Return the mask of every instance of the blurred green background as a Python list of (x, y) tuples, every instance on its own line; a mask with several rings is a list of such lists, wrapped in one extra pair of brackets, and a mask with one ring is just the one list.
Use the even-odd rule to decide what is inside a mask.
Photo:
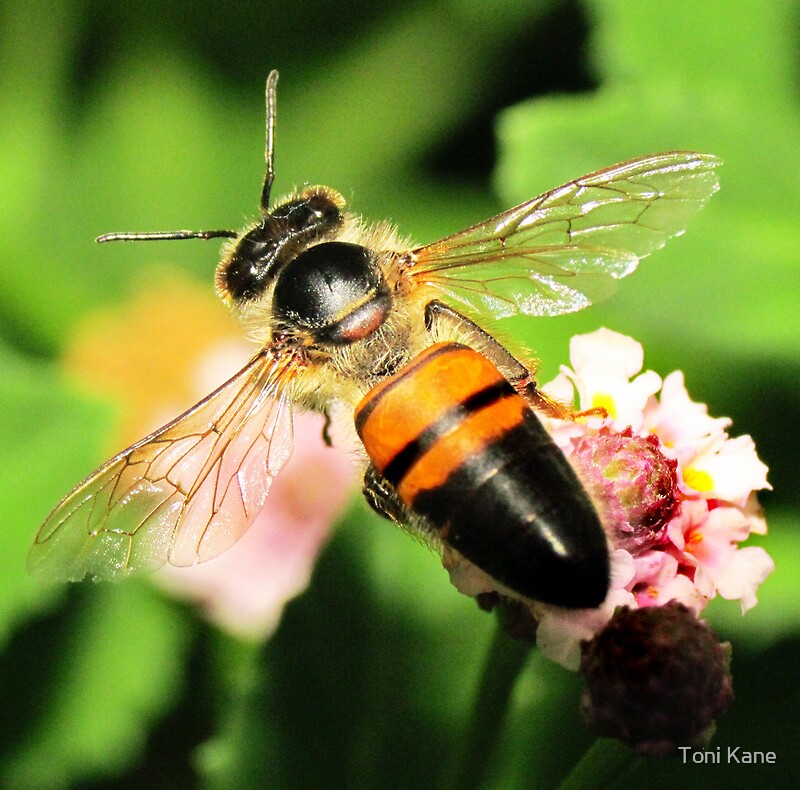
[[(637, 155), (678, 148), (708, 151), (724, 158), (723, 188), (684, 236), (653, 257), (611, 300), (581, 315), (515, 324), (512, 330), (541, 356), (544, 381), (566, 360), (569, 336), (605, 325), (642, 341), (648, 366), (663, 374), (683, 368), (691, 396), (734, 420), (733, 434), (752, 433), (775, 490), (763, 497), (771, 533), (761, 541), (778, 563), (754, 610), (742, 619), (736, 603), (715, 602), (708, 614), (720, 635), (733, 641), (737, 702), (719, 723), (716, 745), (776, 751), (777, 766), (686, 766), (670, 759), (642, 766), (635, 780), (656, 787), (788, 781), (798, 773), (800, 625), (795, 579), (800, 578), (797, 404), (800, 399), (800, 225), (800, 135), (797, 6), (775, 0), (661, 0), (352, 2), (299, 0), (285, 4), (247, 2), (130, 4), (116, 1), (44, 3), (0, 2), (0, 351), (4, 374), (0, 380), (0, 507), (5, 548), (0, 555), (0, 785), (11, 787), (434, 787), (451, 771), (493, 623), (451, 588), (434, 556), (354, 503), (319, 562), (310, 590), (290, 605), (276, 635), (262, 647), (236, 642), (145, 582), (44, 589), (24, 574), (24, 556), (39, 521), (74, 481), (103, 459), (114, 420), (113, 406), (77, 393), (63, 378), (59, 352), (86, 311), (123, 304), (152, 266), (168, 260), (209, 287), (217, 254), (214, 244), (94, 246), (94, 236), (112, 230), (239, 227), (256, 212), (263, 167), (263, 84), (269, 68), (280, 68), (276, 195), (304, 182), (331, 184), (370, 220), (390, 218), (419, 242), (429, 241), (585, 172)], [(579, 679), (534, 655), (521, 678), (491, 771), (492, 788), (551, 787), (565, 776), (593, 739), (578, 722)]]

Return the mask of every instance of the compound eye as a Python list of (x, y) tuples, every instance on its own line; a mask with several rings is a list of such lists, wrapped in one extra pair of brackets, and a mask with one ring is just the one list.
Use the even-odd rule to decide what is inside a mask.
[(257, 227), (243, 236), (229, 255), (218, 267), (216, 275), (217, 292), (228, 302), (242, 303), (259, 297), (266, 288), (276, 253), (280, 247), (280, 239), (276, 239), (265, 233), (263, 228)]
[(345, 202), (331, 189), (324, 187), (313, 187), (305, 189), (298, 198), (288, 201), (274, 210), (270, 216), (283, 221), (291, 233), (303, 233), (305, 238), (310, 239), (316, 237), (322, 232), (327, 232), (336, 228), (342, 224), (342, 210)]
[(241, 303), (255, 299), (262, 295), (286, 261), (290, 263), (297, 250), (312, 242), (323, 238), (341, 226), (343, 222), (342, 208), (343, 202), (334, 191), (323, 187), (316, 187), (305, 190), (300, 197), (289, 200), (275, 208), (273, 212), (264, 216), (262, 223), (249, 231), (239, 240), (227, 259), (221, 264), (217, 274), (217, 290), (227, 302)]

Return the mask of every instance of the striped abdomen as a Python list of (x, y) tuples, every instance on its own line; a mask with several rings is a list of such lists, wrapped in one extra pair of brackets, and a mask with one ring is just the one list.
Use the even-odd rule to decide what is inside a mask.
[(462, 344), (440, 343), (427, 349), (401, 371), (370, 390), (355, 411), (356, 428), (368, 454), (380, 474), (390, 482), (403, 502), (437, 529), (442, 539), (502, 584), (527, 597), (569, 607), (597, 607), (606, 597), (609, 580), (609, 558), (605, 534), (592, 504), (568, 462), (525, 401), (486, 358)]

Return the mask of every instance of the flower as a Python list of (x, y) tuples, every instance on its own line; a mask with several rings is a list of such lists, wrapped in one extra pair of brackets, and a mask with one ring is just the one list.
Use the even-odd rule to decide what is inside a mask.
[[(608, 534), (611, 551), (611, 585), (605, 602), (594, 610), (570, 610), (528, 601), (529, 610), (538, 622), (536, 642), (544, 654), (573, 670), (579, 667), (581, 642), (601, 631), (619, 606), (637, 609), (679, 602), (698, 614), (715, 595), (740, 602), (743, 613), (756, 604), (756, 590), (775, 566), (762, 547), (741, 547), (751, 533), (764, 534), (766, 527), (754, 492), (769, 488), (766, 466), (758, 459), (750, 436), (729, 437), (730, 419), (709, 417), (706, 406), (690, 400), (681, 372), (672, 373), (663, 380), (652, 371), (641, 372), (645, 355), (639, 342), (607, 329), (572, 338), (570, 346), (571, 368), (563, 366), (557, 378), (542, 388), (550, 398), (570, 401), (576, 391), (580, 410), (604, 409), (572, 421), (541, 417), (553, 439), (571, 461), (595, 503)], [(467, 562), (446, 552), (445, 561), (454, 584), (470, 594), (497, 592), (507, 596), (489, 577), (470, 570)]]
[[(662, 384), (661, 378), (652, 370), (640, 374), (644, 358), (642, 346), (633, 339), (607, 329), (602, 328), (591, 334), (573, 337), (570, 343), (570, 358), (574, 369), (562, 366), (559, 377), (543, 388), (557, 397), (569, 393), (564, 399), (571, 401), (573, 387), (577, 392), (581, 409), (604, 408), (609, 415), (604, 424), (620, 431), (630, 426), (636, 433), (642, 428), (644, 410), (651, 396), (658, 392)], [(573, 424), (569, 423), (559, 427), (563, 431)]]
[[(81, 386), (116, 403), (120, 413), (120, 429), (109, 452), (146, 435), (215, 389), (243, 366), (252, 353), (236, 323), (210, 290), (175, 272), (166, 274), (162, 271), (150, 274), (126, 305), (90, 312), (68, 340), (63, 362), (68, 373)], [(190, 568), (167, 567), (153, 577), (166, 591), (200, 605), (207, 617), (236, 636), (252, 639), (264, 639), (274, 630), (286, 602), (306, 588), (315, 562), (335, 520), (352, 494), (353, 466), (345, 453), (326, 446), (322, 439), (323, 418), (316, 414), (295, 414), (293, 457), (272, 485), (267, 505), (243, 538), (220, 557)]]
[(268, 637), (277, 626), (285, 604), (304, 590), (307, 586), (320, 551), (328, 537), (335, 519), (352, 495), (353, 468), (344, 454), (324, 444), (322, 437), (323, 418), (318, 414), (305, 413), (294, 416), (295, 447), (292, 458), (274, 482), (266, 505), (248, 531), (233, 547), (211, 561), (187, 568), (166, 567), (156, 576), (162, 586), (177, 596), (199, 603), (208, 618), (230, 632), (242, 638), (256, 640)]
[(118, 428), (110, 440), (109, 452), (116, 451), (156, 429), (206, 395), (244, 365), (251, 353), (234, 319), (209, 290), (177, 271), (160, 268), (145, 272), (129, 299), (118, 305), (93, 309), (86, 313), (68, 336), (62, 357), (63, 368), (77, 386), (116, 404), (118, 415)]

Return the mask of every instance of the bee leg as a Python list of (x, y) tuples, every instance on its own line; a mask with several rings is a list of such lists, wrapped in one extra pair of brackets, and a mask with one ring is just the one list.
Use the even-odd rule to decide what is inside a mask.
[(333, 443), (330, 431), (332, 424), (332, 419), (327, 408), (322, 411), (324, 418), (324, 423), (322, 429), (322, 437), (324, 444), (328, 447), (333, 447)]
[(412, 514), (391, 485), (385, 478), (381, 477), (374, 465), (370, 464), (365, 472), (362, 492), (365, 499), (372, 509), (381, 516), (390, 520), (401, 526), (406, 527), (413, 519)]
[(466, 333), (474, 338), (479, 350), (491, 361), (534, 410), (556, 419), (569, 420), (595, 413), (593, 409), (586, 412), (575, 412), (569, 405), (552, 398), (539, 390), (535, 380), (533, 370), (519, 360), (497, 340), (473, 321), (447, 305), (434, 299), (426, 305), (425, 318), (426, 326), (429, 332), (434, 332), (437, 325), (452, 331)]
[(551, 397), (538, 388), (525, 397), (531, 403), (535, 409), (549, 417), (566, 421), (574, 421), (580, 418), (592, 416), (607, 417), (607, 411), (601, 407), (596, 407), (584, 410), (576, 411), (570, 405)]
[(534, 373), (497, 340), (473, 321), (447, 305), (435, 299), (426, 305), (425, 316), (426, 327), (430, 333), (441, 327), (445, 336), (452, 335), (466, 334), (474, 340), (478, 350), (486, 356), (524, 397), (528, 389), (535, 388)]
[[(442, 327), (446, 335), (466, 333), (474, 339), (478, 350), (486, 356), (525, 399), (535, 408), (540, 409), (540, 394), (536, 386), (533, 371), (520, 361), (495, 338), (470, 319), (449, 306), (437, 300), (427, 303), (425, 314), (426, 326), (429, 332), (434, 332), (436, 327)], [(545, 409), (549, 414), (549, 407)]]

